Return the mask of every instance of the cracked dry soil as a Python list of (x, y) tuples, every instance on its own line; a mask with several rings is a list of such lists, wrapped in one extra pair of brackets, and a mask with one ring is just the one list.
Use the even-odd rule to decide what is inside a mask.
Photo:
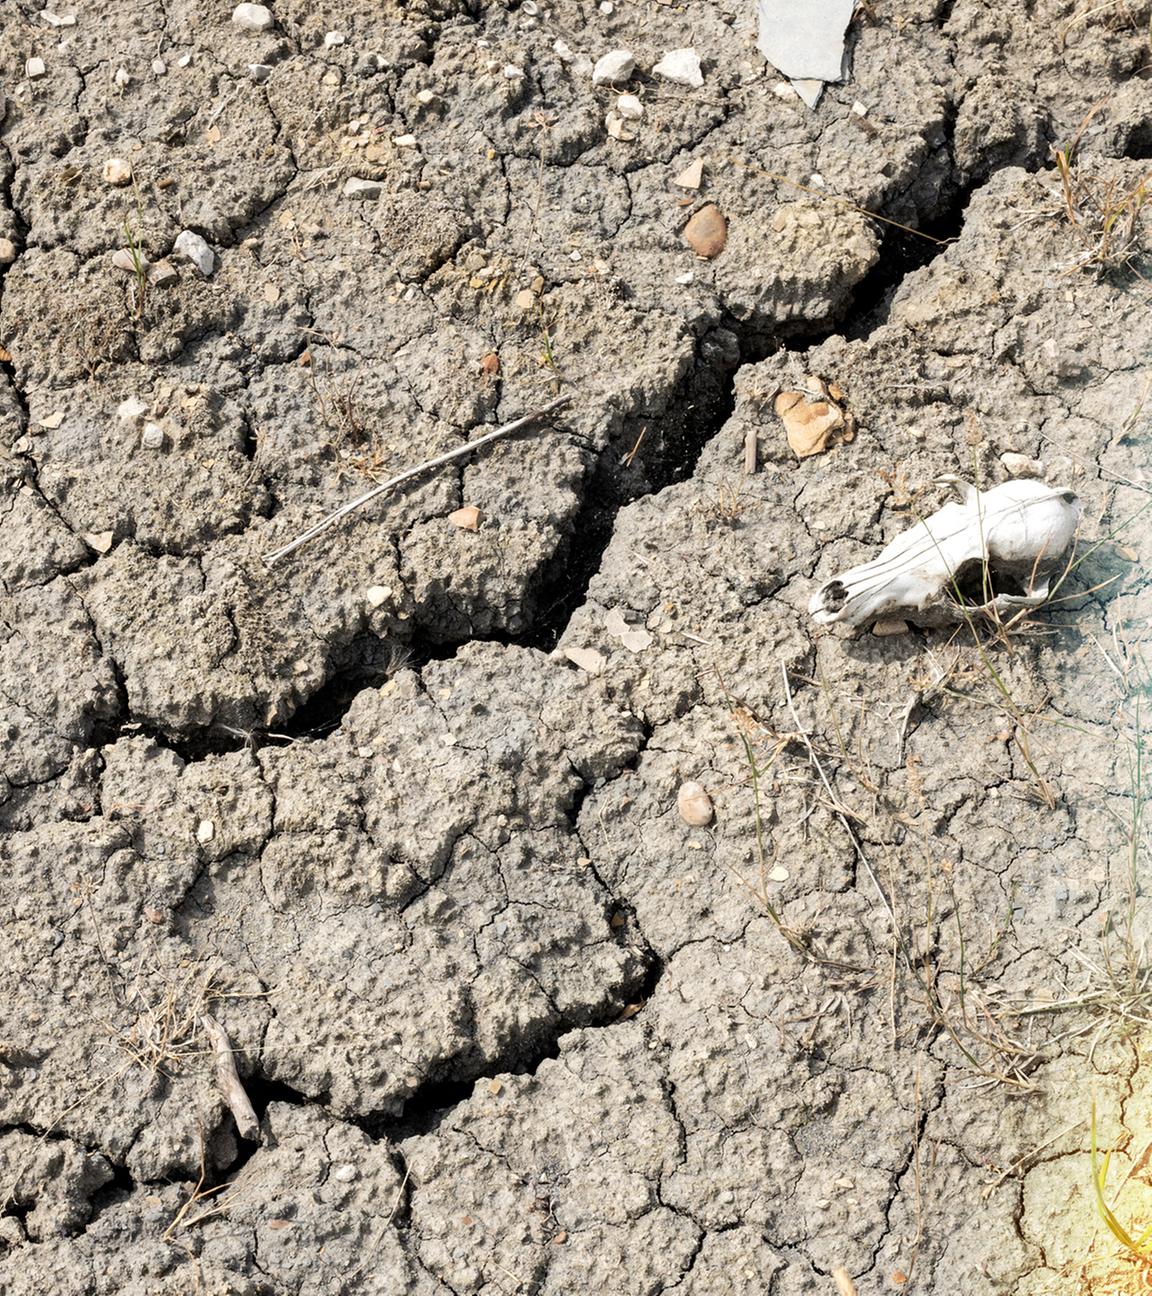
[[(1092, 1101), (1125, 1219), (1148, 1222), (1152, 1091), (1142, 1079), (1146, 835), (1140, 701), (1148, 686), (1152, 255), (1145, 218), (1124, 265), (1087, 267), (1051, 152), (1079, 135), (1073, 171), (1081, 196), (1134, 189), (1152, 151), (1149, 3), (1054, 0), (869, 0), (851, 27), (852, 77), (811, 111), (776, 94), (743, 2), (442, 0), (276, 0), (271, 32), (242, 32), (220, 0), (79, 0), (75, 26), (52, 27), (30, 0), (0, 9), (0, 234), (12, 253), (0, 270), (0, 891), (6, 967), (0, 999), (0, 1292), (7, 1296), (445, 1296), (593, 1292), (624, 1296), (907, 1292), (1039, 1296), (1144, 1290), (1095, 1215), (1089, 1186)], [(1080, 557), (1056, 604), (1013, 632), (815, 633), (805, 609), (812, 588), (942, 503), (941, 473), (1003, 481), (1003, 452), (1027, 455), (1085, 502)], [(548, 400), (559, 389), (574, 399), (560, 418), (379, 502), (269, 571), (261, 557), (374, 481)], [(840, 388), (857, 437), (805, 461), (789, 451), (772, 399), (815, 373)], [(215, 273), (141, 285), (110, 260), (128, 241), (159, 263), (190, 228), (216, 251)], [(224, 1025), (262, 1123), (259, 1143), (242, 1140), (217, 1087), (201, 1015)], [(630, 48), (645, 114), (624, 141), (604, 129), (617, 91), (592, 86), (589, 59)], [(697, 260), (680, 231), (706, 201), (730, 221), (723, 253)], [(670, 48), (700, 52), (704, 88), (672, 86), (647, 71)], [(689, 828), (675, 807), (685, 780), (707, 788), (715, 820)], [(112, 157), (131, 163), (131, 186), (104, 183)], [(672, 183), (694, 160), (705, 164), (699, 192)], [(475, 532), (447, 522), (462, 504), (481, 509)], [(378, 183), (367, 202), (345, 195), (350, 177)]]

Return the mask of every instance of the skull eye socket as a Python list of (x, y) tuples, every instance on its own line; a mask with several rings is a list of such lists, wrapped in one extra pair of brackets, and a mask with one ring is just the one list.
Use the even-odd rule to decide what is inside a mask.
[(1021, 597), (1029, 592), (1010, 572), (991, 564), (986, 565), (981, 559), (973, 559), (960, 565), (946, 587), (947, 594), (953, 601), (965, 606), (980, 606), (1002, 595)]
[(833, 580), (824, 587), (823, 594), (823, 604), (826, 610), (833, 612), (839, 611), (845, 604), (848, 593), (847, 588), (840, 580)]
[(1078, 497), (1073, 491), (1066, 491), (1062, 493), (1061, 498), (1065, 503), (1072, 505), (1078, 503)]

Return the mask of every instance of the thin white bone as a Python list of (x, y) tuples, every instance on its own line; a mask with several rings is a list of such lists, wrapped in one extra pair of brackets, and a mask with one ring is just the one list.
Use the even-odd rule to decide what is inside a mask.
[(965, 563), (986, 562), (993, 575), (998, 569), (1011, 573), (1024, 589), (1023, 595), (998, 595), (987, 603), (1003, 610), (1040, 605), (1049, 595), (1049, 578), (1059, 565), (1075, 536), (1082, 508), (1072, 491), (1030, 480), (1013, 480), (984, 492), (950, 479), (965, 498), (965, 503), (950, 503), (891, 541), (873, 561), (857, 566), (822, 584), (810, 601), (809, 609), (818, 624), (842, 622), (855, 627), (898, 614), (927, 622), (956, 621), (965, 615), (957, 596), (956, 577)]

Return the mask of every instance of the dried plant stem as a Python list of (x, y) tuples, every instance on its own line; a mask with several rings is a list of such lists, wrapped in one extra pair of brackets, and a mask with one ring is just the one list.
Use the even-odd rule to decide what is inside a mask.
[(913, 961), (901, 931), (894, 909), (871, 864), (843, 805), (830, 783), (809, 736), (799, 719), (795, 707), (786, 664), (781, 662), (781, 672), (788, 709), (798, 737), (805, 746), (811, 763), (827, 794), (831, 810), (841, 822), (849, 837), (855, 855), (867, 873), (889, 918), (894, 938), (909, 969), (915, 973)]
[(379, 496), (411, 479), (471, 453), (485, 445), (522, 428), (569, 403), (571, 396), (561, 396), (536, 410), (460, 446), (444, 454), (423, 462), (393, 477), (354, 499), (326, 517), (286, 545), (265, 555), (264, 561), (268, 567), (325, 531), (348, 514)]
[(233, 1116), (241, 1138), (251, 1141), (259, 1140), (259, 1121), (237, 1072), (232, 1045), (224, 1028), (209, 1014), (202, 1014), (201, 1022), (212, 1044), (218, 1086), (225, 1101)]

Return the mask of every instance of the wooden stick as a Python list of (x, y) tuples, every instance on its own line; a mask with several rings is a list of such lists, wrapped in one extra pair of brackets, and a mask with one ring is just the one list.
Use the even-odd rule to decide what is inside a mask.
[(423, 473), (469, 454), (487, 444), (520, 429), (569, 403), (571, 396), (561, 396), (538, 409), (441, 455), (406, 470), (347, 503), (323, 519), (286, 545), (265, 555), (264, 562), (269, 566), (331, 527), (346, 515), (393, 488)]
[(240, 1136), (246, 1140), (255, 1141), (259, 1139), (259, 1121), (236, 1070), (234, 1054), (231, 1043), (223, 1027), (208, 1014), (202, 1014), (201, 1022), (211, 1041), (214, 1055), (217, 1082), (225, 1101), (233, 1116)]

